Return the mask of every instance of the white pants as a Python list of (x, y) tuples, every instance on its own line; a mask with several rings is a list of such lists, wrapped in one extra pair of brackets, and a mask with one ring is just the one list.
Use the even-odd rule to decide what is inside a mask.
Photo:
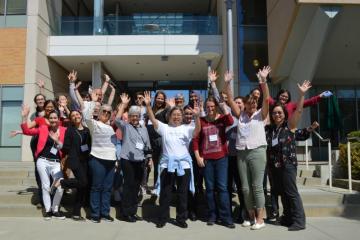
[(50, 177), (51, 175), (54, 181), (60, 178), (63, 178), (63, 176), (59, 162), (55, 162), (49, 161), (40, 157), (39, 157), (36, 163), (36, 166), (41, 180), (43, 201), (45, 208), (46, 212), (57, 212), (59, 209), (59, 205), (63, 194), (63, 190), (60, 185), (56, 191), (55, 196), (54, 196), (52, 205), (51, 207), (50, 186)]

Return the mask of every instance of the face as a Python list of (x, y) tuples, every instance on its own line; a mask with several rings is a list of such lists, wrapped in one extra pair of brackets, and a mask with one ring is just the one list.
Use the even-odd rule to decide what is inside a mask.
[(139, 124), (140, 115), (138, 114), (129, 114), (128, 116), (129, 122), (131, 125), (136, 126)]
[(76, 124), (80, 124), (82, 121), (82, 117), (80, 113), (75, 111), (73, 111), (70, 116), (70, 119), (72, 123), (76, 125)]
[(251, 114), (256, 112), (258, 104), (257, 105), (257, 100), (252, 98), (250, 98), (245, 104), (245, 106), (246, 112), (251, 113)]
[(194, 103), (194, 102), (198, 102), (198, 97), (196, 93), (191, 93), (189, 97), (190, 101)]
[(177, 110), (173, 110), (169, 118), (169, 123), (174, 126), (180, 126), (182, 123), (183, 118), (182, 113), (180, 110), (176, 109)]
[(93, 116), (98, 116), (99, 114), (99, 110), (101, 106), (100, 102), (96, 102), (95, 105), (93, 112)]
[(59, 119), (57, 114), (56, 113), (52, 113), (49, 115), (49, 119), (50, 127), (58, 127), (59, 123)]
[(102, 102), (102, 94), (101, 89), (94, 89), (94, 92), (95, 90), (97, 97), (98, 95), (98, 102)]
[(259, 90), (255, 89), (254, 91), (253, 89), (252, 95), (254, 98), (259, 99), (261, 94)]
[(44, 105), (45, 115), (45, 116), (49, 116), (49, 113), (55, 109), (55, 107), (52, 102), (49, 102), (45, 107)]
[(191, 110), (189, 109), (185, 109), (184, 112), (184, 123), (187, 124), (191, 123), (192, 119), (193, 119), (193, 114)]
[(91, 101), (90, 96), (88, 94), (84, 96), (83, 99), (85, 101)]
[(175, 101), (175, 105), (177, 106), (181, 106), (179, 107), (183, 106), (184, 100), (183, 98), (176, 98)]
[(235, 100), (236, 105), (241, 109), (239, 110), (243, 111), (244, 110), (244, 106), (245, 107), (243, 102), (242, 99), (238, 98)]
[(107, 123), (109, 120), (111, 116), (111, 109), (107, 108), (102, 108), (99, 113), (98, 117), (99, 121), (104, 122), (102, 123)]
[(279, 99), (280, 103), (285, 104), (286, 104), (289, 98), (289, 96), (287, 92), (282, 93), (279, 97)]
[(142, 95), (138, 95), (137, 94), (136, 99), (135, 101), (136, 105), (141, 106), (143, 104), (144, 100), (144, 96)]
[(155, 100), (156, 104), (157, 107), (161, 107), (163, 104), (165, 100), (165, 96), (164, 95), (160, 93), (161, 94), (158, 94)]
[(67, 100), (66, 96), (60, 95), (62, 96), (59, 96), (58, 100), (58, 104), (61, 106), (66, 106), (67, 104)]
[(215, 116), (216, 114), (216, 107), (215, 103), (211, 101), (207, 101), (206, 104), (206, 111), (208, 116)]
[(278, 106), (274, 108), (271, 114), (271, 116), (273, 120), (276, 125), (281, 124), (285, 119), (285, 115), (282, 108), (279, 106)]
[(35, 100), (36, 105), (41, 108), (45, 107), (44, 106), (45, 99), (44, 96), (40, 95), (38, 95)]
[(223, 102), (227, 102), (228, 100), (228, 98), (226, 94), (224, 93), (221, 94), (223, 100), (225, 101)]

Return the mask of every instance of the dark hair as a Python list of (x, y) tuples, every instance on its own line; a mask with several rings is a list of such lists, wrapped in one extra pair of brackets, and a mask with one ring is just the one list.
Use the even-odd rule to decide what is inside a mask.
[(242, 96), (238, 96), (234, 98), (234, 101), (238, 99), (241, 99), (244, 103), (244, 97)]
[(289, 91), (285, 89), (281, 89), (277, 94), (276, 99), (276, 101), (279, 101), (279, 98), (281, 94), (286, 93), (288, 94), (288, 99), (286, 103), (285, 104), (289, 103), (291, 100), (291, 95)]
[(40, 93), (38, 94), (36, 94), (33, 100), (35, 104), (36, 102), (36, 98), (39, 96), (43, 96), (43, 97), (46, 102), (46, 96)]
[(205, 101), (205, 108), (208, 101), (209, 102), (213, 102), (215, 105), (216, 111), (217, 113), (221, 112), (219, 108), (219, 105), (217, 101), (213, 96), (209, 96)]
[(63, 93), (60, 93), (56, 95), (55, 100), (57, 103), (59, 101), (59, 97), (62, 96), (66, 97), (68, 100), (68, 95)]
[(89, 97), (90, 99), (90, 95), (88, 91), (82, 91), (81, 90), (80, 95), (83, 99), (85, 97)]
[(176, 106), (172, 107), (168, 112), (167, 110), (166, 116), (166, 120), (169, 122), (170, 117), (172, 113), (176, 110), (179, 110), (181, 113), (183, 117), (184, 113), (183, 115), (183, 109), (181, 107)]
[(263, 95), (262, 90), (258, 87), (254, 88), (250, 91), (250, 93), (252, 96), (254, 91), (259, 91), (260, 93), (260, 95), (258, 99), (257, 104), (258, 104), (257, 109), (260, 109), (262, 106), (263, 99)]
[(144, 92), (140, 91), (138, 91), (135, 93), (135, 97), (139, 95), (144, 96)]
[(192, 110), (192, 108), (189, 104), (183, 107), (183, 111), (187, 110), (188, 109)]
[[(154, 114), (160, 109), (162, 109), (166, 108), (166, 95), (164, 91), (158, 90), (155, 95), (153, 104), (153, 108)], [(164, 96), (164, 101), (161, 107), (158, 108), (156, 105), (156, 99), (160, 93), (161, 94)]]
[(59, 119), (60, 117), (60, 115), (58, 111), (57, 110), (53, 110), (49, 113), (49, 117), (50, 115), (55, 113)]
[(54, 108), (57, 109), (57, 105), (55, 101), (53, 100), (46, 100), (44, 103), (44, 110), (45, 108), (49, 103), (53, 104)]
[(272, 107), (271, 105), (270, 111), (269, 114), (270, 112), (270, 121), (273, 126), (274, 123), (272, 115), (273, 110), (277, 107), (281, 107), (281, 108), (283, 111), (285, 116), (284, 121), (287, 121), (288, 119), (288, 111), (286, 109), (285, 105), (284, 105), (279, 102), (275, 103)]

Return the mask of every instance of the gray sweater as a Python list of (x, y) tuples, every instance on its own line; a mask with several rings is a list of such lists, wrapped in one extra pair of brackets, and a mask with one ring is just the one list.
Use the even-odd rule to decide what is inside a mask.
[(151, 152), (150, 154), (151, 147), (148, 133), (147, 128), (140, 124), (136, 127), (130, 124), (125, 122), (119, 118), (116, 118), (115, 123), (117, 127), (121, 129), (123, 134), (122, 145), (120, 156), (123, 159), (134, 161), (142, 161), (146, 159), (151, 157)]

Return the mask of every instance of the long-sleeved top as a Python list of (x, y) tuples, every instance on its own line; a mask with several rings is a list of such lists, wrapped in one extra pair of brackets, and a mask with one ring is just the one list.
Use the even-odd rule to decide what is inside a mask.
[(69, 86), (69, 93), (71, 100), (71, 108), (74, 110), (81, 110), (80, 108), (80, 104), (76, 96), (75, 89), (75, 83), (71, 82)]
[(220, 117), (212, 122), (207, 120), (206, 118), (200, 118), (201, 128), (200, 132), (193, 140), (193, 151), (199, 150), (200, 155), (205, 159), (210, 160), (215, 160), (220, 159), (224, 157), (228, 154), (228, 148), (227, 144), (225, 131), (227, 127), (233, 125), (233, 119), (230, 113), (226, 115), (220, 115)]
[[(315, 105), (319, 102), (320, 102), (321, 98), (318, 94), (317, 96), (315, 96), (305, 100), (304, 101), (303, 107), (307, 107)], [(297, 107), (297, 103), (295, 102), (287, 102), (289, 103), (285, 104), (285, 107), (288, 113), (288, 118), (289, 120), (296, 109)], [(274, 105), (276, 102), (277, 101), (272, 98), (270, 96), (269, 101), (270, 106)]]
[(140, 124), (138, 126), (134, 126), (124, 121), (117, 117), (115, 120), (116, 125), (122, 132), (122, 146), (120, 156), (120, 158), (131, 161), (142, 161), (146, 159), (151, 157), (151, 152), (150, 154), (151, 146), (147, 130), (145, 126)]
[(92, 139), (91, 150), (90, 154), (95, 157), (103, 160), (107, 160), (116, 161), (116, 147), (115, 149), (116, 141), (116, 137), (114, 129), (108, 124), (103, 123), (103, 122), (92, 119), (92, 113), (95, 106), (95, 102), (90, 102), (89, 106), (84, 113), (84, 117), (87, 125), (90, 131)]

